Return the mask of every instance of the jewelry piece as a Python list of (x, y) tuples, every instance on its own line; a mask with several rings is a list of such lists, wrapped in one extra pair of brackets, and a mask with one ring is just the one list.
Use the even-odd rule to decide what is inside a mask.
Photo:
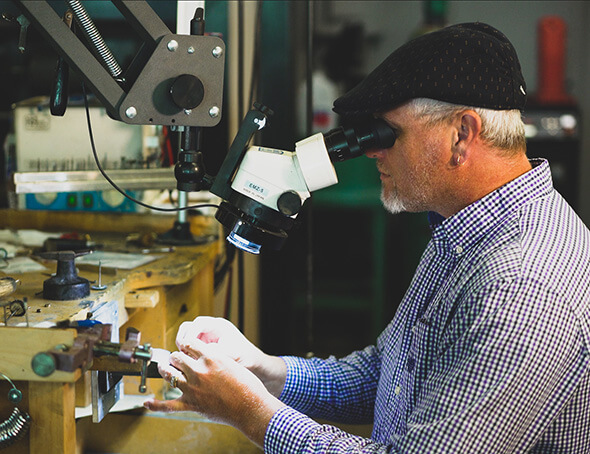
[(172, 388), (176, 388), (177, 386), (178, 377), (174, 375), (174, 377), (173, 375), (170, 381), (170, 384)]

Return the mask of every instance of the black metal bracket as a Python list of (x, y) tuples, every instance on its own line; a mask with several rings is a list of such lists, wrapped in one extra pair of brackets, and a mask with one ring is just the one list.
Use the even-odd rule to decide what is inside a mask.
[[(52, 46), (71, 68), (78, 72), (107, 110), (112, 118), (131, 124), (210, 127), (219, 123), (221, 116), (225, 59), (225, 43), (217, 36), (184, 35), (172, 34), (163, 21), (144, 0), (111, 0), (140, 38), (143, 44), (124, 75), (124, 83), (117, 81), (60, 17), (45, 0), (13, 0), (22, 13)], [(203, 98), (198, 106), (187, 108), (176, 103), (170, 92), (175, 83), (182, 86), (180, 76), (194, 75), (203, 84)]]

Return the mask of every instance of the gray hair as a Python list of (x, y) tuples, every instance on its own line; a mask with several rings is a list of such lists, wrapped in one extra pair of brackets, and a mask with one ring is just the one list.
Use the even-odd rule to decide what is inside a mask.
[(428, 124), (439, 124), (449, 120), (455, 115), (467, 109), (474, 110), (481, 118), (482, 122), (481, 137), (488, 144), (503, 151), (507, 156), (526, 149), (525, 129), (520, 110), (495, 110), (470, 106), (463, 106), (426, 98), (416, 98), (409, 101), (407, 105), (412, 109), (415, 116), (427, 118)]

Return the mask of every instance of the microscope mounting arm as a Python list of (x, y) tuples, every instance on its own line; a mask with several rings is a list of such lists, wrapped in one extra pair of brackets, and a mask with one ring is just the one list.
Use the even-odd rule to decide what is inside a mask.
[[(105, 107), (112, 118), (131, 124), (182, 126), (215, 126), (221, 119), (223, 88), (225, 43), (218, 37), (214, 36), (172, 34), (161, 19), (146, 2), (134, 0), (111, 0), (143, 42), (129, 67), (123, 73), (114, 61), (103, 61), (88, 49), (45, 0), (13, 0), (20, 10), (66, 62), (79, 73)], [(78, 0), (67, 0), (72, 7), (82, 6)]]

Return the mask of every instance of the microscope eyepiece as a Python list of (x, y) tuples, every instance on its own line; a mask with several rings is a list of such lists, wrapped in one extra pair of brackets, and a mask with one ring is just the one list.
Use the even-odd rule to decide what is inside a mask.
[(324, 135), (324, 139), (331, 162), (340, 162), (360, 156), (372, 149), (384, 149), (392, 147), (396, 139), (395, 131), (382, 119), (376, 119), (372, 121), (355, 125), (352, 127), (340, 127), (332, 130)]

